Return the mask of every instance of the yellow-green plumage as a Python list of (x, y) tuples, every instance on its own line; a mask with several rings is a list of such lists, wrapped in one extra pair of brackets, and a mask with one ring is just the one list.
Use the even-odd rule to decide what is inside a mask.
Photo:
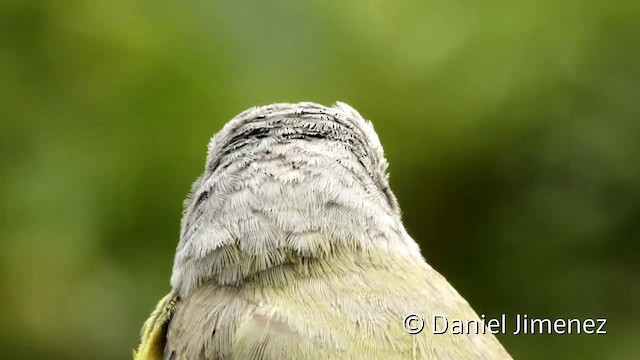
[(139, 347), (134, 353), (134, 360), (162, 360), (163, 356), (166, 339), (166, 331), (170, 320), (175, 310), (178, 303), (178, 299), (174, 294), (169, 294), (159, 302), (149, 318), (144, 323), (141, 334), (141, 341)]
[[(309, 103), (279, 104), (247, 111), (235, 118), (211, 141), (205, 174), (194, 183), (192, 198), (187, 200), (172, 278), (173, 292), (162, 300), (144, 327), (141, 343), (134, 360), (287, 359), (511, 359), (492, 334), (433, 335), (430, 318), (436, 314), (452, 319), (479, 320), (474, 311), (446, 280), (426, 263), (417, 245), (406, 232), (400, 219), (400, 211), (386, 178), (386, 162), (373, 128), (354, 110), (343, 103), (332, 109)], [(425, 329), (418, 335), (408, 334), (403, 327), (403, 318), (412, 312), (425, 318)]]

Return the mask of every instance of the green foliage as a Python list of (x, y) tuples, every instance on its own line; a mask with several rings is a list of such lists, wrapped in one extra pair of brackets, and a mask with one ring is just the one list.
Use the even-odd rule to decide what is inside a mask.
[(640, 8), (635, 1), (494, 1), (487, 3), (451, 1), (288, 1), (151, 2), (15, 1), (0, 2), (0, 217), (0, 286), (3, 320), (0, 329), (0, 352), (5, 359), (128, 359), (138, 340), (138, 331), (156, 302), (167, 292), (173, 254), (177, 240), (182, 199), (203, 168), (207, 141), (226, 121), (249, 106), (288, 101), (347, 102), (373, 121), (389, 156), (392, 186), (398, 195), (409, 231), (421, 244), (428, 261), (449, 279), (481, 314), (524, 313), (539, 317), (608, 317), (608, 335), (558, 335), (501, 336), (506, 347), (516, 359), (627, 359), (637, 354), (640, 309), (632, 303), (640, 296), (638, 245), (640, 205), (640, 66)]

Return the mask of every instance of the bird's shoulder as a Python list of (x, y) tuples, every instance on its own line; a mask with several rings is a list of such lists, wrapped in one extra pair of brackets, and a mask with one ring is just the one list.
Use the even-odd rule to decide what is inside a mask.
[[(181, 303), (170, 323), (165, 352), (166, 359), (211, 359), (213, 353), (220, 358), (262, 359), (335, 358), (355, 359), (456, 358), (477, 358), (478, 354), (487, 353), (495, 359), (508, 357), (493, 335), (449, 334), (434, 335), (430, 318), (436, 314), (455, 319), (478, 319), (468, 304), (443, 277), (424, 262), (418, 263), (404, 259), (391, 260), (387, 257), (387, 264), (315, 262), (299, 269), (280, 267), (264, 272), (252, 281), (236, 287), (212, 285), (202, 286)], [(409, 314), (417, 314), (425, 320), (425, 328), (421, 334), (413, 335), (407, 333), (403, 326), (403, 318)], [(344, 271), (329, 273), (321, 271), (326, 266)], [(299, 276), (301, 271), (306, 272), (305, 276)]]

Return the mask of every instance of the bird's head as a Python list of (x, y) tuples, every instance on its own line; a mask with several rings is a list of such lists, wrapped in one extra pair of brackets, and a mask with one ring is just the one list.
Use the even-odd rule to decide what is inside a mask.
[(387, 170), (388, 164), (378, 137), (371, 124), (349, 105), (338, 103), (332, 108), (306, 102), (293, 104), (276, 104), (248, 109), (231, 120), (209, 143), (205, 171), (193, 185), (191, 194), (186, 201), (181, 227), (181, 236), (175, 258), (172, 285), (182, 293), (189, 293), (206, 280), (224, 284), (237, 284), (261, 271), (302, 258), (321, 258), (344, 252), (395, 247), (417, 249), (413, 240), (407, 240), (400, 219), (400, 211), (395, 197), (389, 187)]

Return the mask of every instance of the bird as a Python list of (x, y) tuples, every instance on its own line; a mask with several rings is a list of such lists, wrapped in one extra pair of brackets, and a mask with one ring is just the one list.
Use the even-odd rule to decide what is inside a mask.
[[(143, 326), (140, 344), (134, 352), (134, 360), (297, 359), (512, 359), (493, 333), (481, 331), (459, 334), (437, 332), (430, 318), (438, 314), (446, 318), (479, 321), (479, 317), (468, 303), (445, 278), (427, 263), (418, 244), (408, 233), (403, 223), (399, 204), (389, 185), (388, 162), (373, 124), (352, 107), (340, 101), (329, 107), (310, 102), (278, 103), (246, 109), (231, 120), (209, 141), (204, 172), (194, 183), (185, 202), (170, 283), (172, 289), (159, 303)], [(415, 314), (414, 331), (403, 322), (409, 314)]]

